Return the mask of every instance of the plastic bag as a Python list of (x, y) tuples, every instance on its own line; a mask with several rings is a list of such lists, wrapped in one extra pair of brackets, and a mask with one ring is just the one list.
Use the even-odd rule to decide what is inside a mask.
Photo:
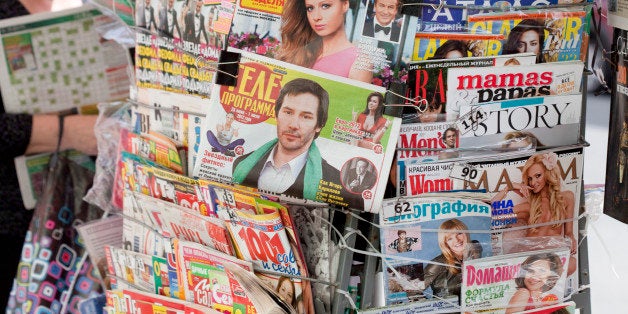
[(88, 258), (75, 226), (81, 223), (100, 218), (103, 210), (85, 203), (82, 199), (93, 180), (93, 169), (89, 169), (77, 164), (68, 158), (65, 152), (61, 152), (51, 158), (50, 166), (43, 193), (38, 200), (26, 237), (16, 277), (6, 312), (15, 313), (79, 313), (78, 302), (102, 291), (100, 277)]

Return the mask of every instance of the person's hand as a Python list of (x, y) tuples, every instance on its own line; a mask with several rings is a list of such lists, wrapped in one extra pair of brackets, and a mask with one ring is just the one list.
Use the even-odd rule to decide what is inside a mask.
[(528, 198), (530, 195), (530, 191), (533, 189), (530, 186), (522, 184), (520, 184), (519, 191), (523, 197)]
[(63, 138), (61, 144), (61, 149), (67, 149), (72, 148), (89, 155), (96, 155), (98, 151), (97, 148), (97, 142), (94, 130), (95, 123), (98, 117), (97, 115), (71, 115), (66, 117), (65, 117), (63, 134)]

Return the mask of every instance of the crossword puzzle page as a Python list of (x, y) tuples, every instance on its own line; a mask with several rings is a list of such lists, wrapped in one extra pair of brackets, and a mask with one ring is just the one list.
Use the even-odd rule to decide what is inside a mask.
[(39, 14), (0, 21), (0, 85), (6, 113), (42, 113), (59, 111), (77, 107), (82, 108), (90, 107), (98, 103), (124, 99), (128, 97), (130, 83), (129, 72), (131, 61), (127, 50), (112, 40), (107, 40), (100, 36), (96, 29), (114, 21), (91, 6), (85, 6), (79, 8), (57, 12)]

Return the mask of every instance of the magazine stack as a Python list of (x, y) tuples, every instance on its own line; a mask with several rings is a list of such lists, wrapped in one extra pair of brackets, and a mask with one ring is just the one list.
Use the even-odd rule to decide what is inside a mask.
[(140, 0), (134, 4), (134, 79), (128, 101), (99, 104), (102, 121), (116, 120), (107, 143), (99, 142), (99, 171), (88, 200), (108, 209), (107, 217), (77, 227), (106, 290), (104, 309), (109, 313), (542, 313), (552, 310), (577, 311), (571, 297), (580, 291), (578, 222), (583, 191), (583, 87), (591, 5), (587, 2), (550, 0), (537, 8), (537, 1), (461, 1), (333, 0), (262, 1)]

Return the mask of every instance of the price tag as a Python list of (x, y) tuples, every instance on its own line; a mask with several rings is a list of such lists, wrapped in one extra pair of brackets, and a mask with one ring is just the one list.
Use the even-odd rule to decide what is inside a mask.
[(454, 164), (450, 173), (449, 177), (467, 181), (477, 184), (480, 180), (481, 174), (474, 166), (466, 164)]
[(465, 134), (472, 130), (477, 129), (478, 125), (482, 122), (488, 119), (488, 115), (484, 109), (480, 106), (472, 106), (471, 111), (459, 117), (456, 123), (459, 130), (461, 134)]

